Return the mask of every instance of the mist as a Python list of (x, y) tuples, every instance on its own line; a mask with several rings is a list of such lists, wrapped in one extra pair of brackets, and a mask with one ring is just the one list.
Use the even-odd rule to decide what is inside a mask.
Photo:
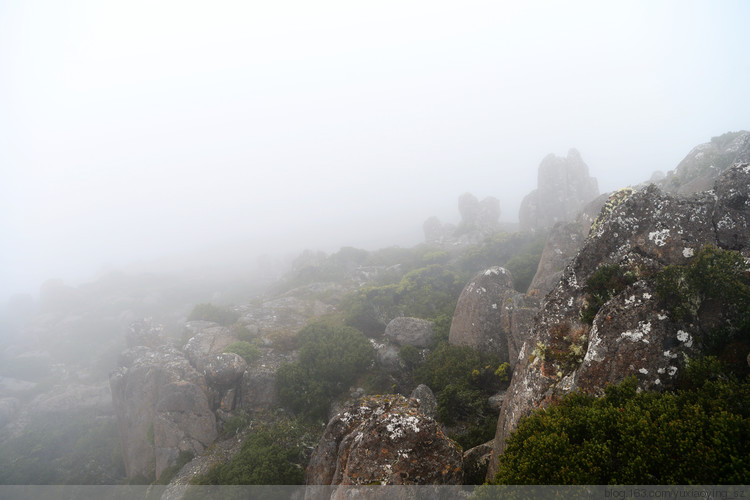
[(60, 278), (71, 284), (91, 279), (105, 268), (189, 267), (236, 259), (256, 263), (260, 255), (280, 257), (309, 247), (331, 252), (344, 245), (370, 249), (393, 245), (411, 246), (423, 240), (422, 223), (433, 214), (450, 223), (458, 219), (457, 198), (464, 192), (499, 198), (503, 221), (515, 222), (522, 197), (536, 187), (537, 167), (544, 156), (577, 147), (603, 192), (646, 181), (655, 170), (671, 170), (694, 146), (726, 131), (748, 129), (750, 66), (743, 47), (750, 6), (742, 1), (516, 2), (155, 2), (9, 1), (0, 6), (0, 299), (19, 292), (36, 293), (44, 279)]

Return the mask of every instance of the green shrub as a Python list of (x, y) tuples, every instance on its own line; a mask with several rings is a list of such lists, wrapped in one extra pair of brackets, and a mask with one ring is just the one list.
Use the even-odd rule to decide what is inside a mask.
[(224, 348), (223, 352), (228, 353), (235, 353), (243, 357), (248, 364), (260, 357), (261, 353), (257, 346), (246, 341), (239, 341), (231, 344)]
[[(697, 326), (699, 330), (700, 340), (706, 353), (720, 355), (726, 362), (732, 355), (732, 349), (746, 352), (750, 347), (750, 274), (747, 263), (741, 253), (722, 249), (712, 245), (707, 245), (686, 265), (681, 266), (675, 265), (666, 267), (655, 276), (655, 282), (657, 294), (674, 319)], [(746, 368), (746, 362), (741, 358), (733, 363), (742, 374)]]
[(410, 371), (417, 367), (422, 361), (422, 354), (420, 350), (414, 346), (408, 344), (401, 347), (399, 351), (399, 356), (405, 368)]
[(329, 322), (316, 322), (308, 324), (299, 334), (298, 339), (300, 345), (298, 362), (282, 365), (277, 373), (277, 389), (281, 403), (297, 413), (315, 418), (325, 418), (329, 406), (332, 399), (346, 390), (353, 381), (368, 370), (374, 359), (374, 350), (368, 339), (356, 329)]
[(728, 381), (708, 381), (698, 390), (673, 393), (638, 392), (636, 378), (631, 377), (620, 384), (606, 388), (604, 397), (598, 398), (578, 393), (569, 394), (558, 403), (521, 420), (516, 430), (508, 437), (504, 454), (500, 456), (498, 472), (495, 478), (496, 484), (743, 484), (750, 475), (750, 382), (740, 384)]
[[(304, 468), (309, 458), (306, 450), (316, 442), (319, 434), (299, 421), (276, 416), (273, 423), (258, 423), (256, 427), (245, 439), (239, 452), (228, 463), (218, 464), (210, 469), (207, 473), (192, 480), (190, 484), (203, 485), (295, 485), (304, 483)], [(191, 492), (189, 489), (186, 498), (194, 498), (199, 491)]]
[(241, 411), (226, 420), (223, 425), (222, 430), (222, 434), (225, 436), (233, 436), (239, 433), (243, 429), (250, 423), (250, 418), (248, 414), (243, 411)]
[(505, 263), (504, 267), (512, 273), (514, 287), (518, 292), (526, 293), (536, 273), (546, 242), (546, 235), (543, 235), (525, 245), (517, 254), (512, 257)]
[(586, 303), (582, 308), (580, 314), (581, 321), (587, 323), (591, 324), (600, 308), (613, 297), (635, 282), (636, 280), (635, 274), (623, 268), (617, 264), (603, 264), (589, 277), (585, 286), (585, 291), (587, 292)]
[(216, 306), (210, 303), (203, 303), (195, 305), (188, 317), (188, 321), (201, 320), (214, 322), (224, 326), (228, 326), (236, 322), (240, 316), (238, 312)]

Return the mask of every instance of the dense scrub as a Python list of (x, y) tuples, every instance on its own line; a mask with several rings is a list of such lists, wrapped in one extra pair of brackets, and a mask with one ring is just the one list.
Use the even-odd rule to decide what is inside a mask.
[(371, 367), (374, 354), (373, 347), (365, 336), (356, 329), (333, 322), (319, 321), (308, 324), (299, 334), (299, 361), (281, 366), (277, 374), (277, 384), (280, 402), (297, 414), (317, 418), (325, 418), (332, 399), (347, 390), (352, 382)]
[(569, 394), (559, 402), (522, 420), (514, 433), (508, 438), (505, 452), (500, 458), (495, 484), (744, 484), (750, 474), (750, 380), (738, 381), (714, 371), (706, 372), (706, 363), (696, 363), (692, 388), (673, 393), (637, 392), (635, 376), (618, 385), (607, 387), (605, 397), (599, 398), (579, 393)]
[(746, 353), (750, 351), (750, 271), (744, 257), (737, 252), (722, 249), (708, 244), (685, 266), (666, 266), (655, 278), (656, 288), (658, 295), (675, 320), (697, 327), (701, 344), (705, 353), (719, 356), (739, 374), (747, 373)]
[[(201, 485), (289, 485), (303, 484), (304, 470), (309, 459), (309, 450), (315, 445), (321, 434), (321, 430), (310, 426), (299, 420), (291, 419), (280, 414), (268, 415), (252, 423), (239, 452), (229, 462), (212, 467), (207, 473), (192, 480), (190, 484)], [(200, 498), (200, 490), (193, 492), (189, 490), (185, 498)]]
[(228, 326), (233, 324), (239, 319), (239, 315), (237, 312), (208, 303), (203, 303), (195, 305), (187, 319), (189, 321), (200, 320), (211, 321), (224, 326)]
[(510, 374), (508, 363), (501, 363), (498, 356), (487, 352), (480, 352), (466, 346), (451, 346), (446, 343), (434, 350), (415, 370), (416, 383), (423, 383), (431, 388), (435, 394), (438, 404), (438, 421), (448, 426), (456, 426), (457, 432), (452, 433), (452, 437), (465, 449), (467, 449), (490, 440), (494, 435), (497, 416), (489, 409), (488, 398), (508, 383)]

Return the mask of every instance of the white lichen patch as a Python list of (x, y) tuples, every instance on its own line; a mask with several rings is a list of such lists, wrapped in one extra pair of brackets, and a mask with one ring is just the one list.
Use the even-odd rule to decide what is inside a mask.
[(684, 247), (682, 253), (685, 258), (689, 258), (694, 256), (694, 249), (689, 247)]
[(643, 299), (645, 300), (649, 300), (653, 297), (652, 296), (651, 294), (646, 292), (647, 293), (643, 293)]
[(659, 380), (658, 378), (654, 380), (654, 385), (660, 385), (661, 383), (660, 378)]
[(651, 329), (651, 322), (639, 321), (638, 326), (633, 330), (631, 330), (621, 333), (621, 338), (626, 338), (634, 342), (641, 341), (645, 343), (649, 343), (649, 341), (645, 336), (650, 333)]
[(389, 416), (389, 420), (385, 427), (389, 433), (389, 439), (394, 440), (405, 436), (406, 431), (410, 431), (418, 434), (420, 430), (418, 425), (419, 421), (418, 417), (411, 415), (406, 416), (395, 414)]
[(735, 223), (729, 215), (730, 214), (725, 214), (722, 218), (715, 226), (719, 229), (731, 229), (735, 227)]
[(640, 373), (644, 375), (647, 375), (649, 373), (648, 369), (644, 368), (641, 368), (637, 371)]
[(633, 295), (631, 296), (625, 300), (625, 304), (628, 305), (634, 304), (636, 300), (636, 299), (635, 295)]
[(660, 247), (665, 245), (667, 240), (669, 236), (670, 230), (668, 229), (662, 229), (664, 230), (650, 232), (648, 236), (649, 240), (653, 241), (655, 245)]
[(669, 317), (667, 315), (659, 313), (658, 315), (657, 313), (657, 318), (661, 321), (665, 320)]
[(493, 303), (491, 307), (492, 307), (492, 309), (496, 310), (498, 306), (497, 305), (496, 303)]
[(570, 297), (567, 304), (568, 307), (572, 307), (574, 302), (574, 298), (572, 297)]
[(658, 374), (664, 374), (666, 370), (664, 369), (666, 368), (658, 368), (657, 371)]
[(686, 347), (691, 347), (693, 342), (693, 340), (692, 336), (688, 333), (680, 329), (677, 333), (677, 338), (679, 341), (684, 343)]
[(678, 371), (677, 367), (673, 366), (669, 366), (668, 369), (668, 375), (670, 376), (674, 376), (677, 372)]
[(675, 359), (679, 356), (676, 354), (671, 352), (671, 350), (667, 350), (663, 352), (663, 356), (670, 359)]

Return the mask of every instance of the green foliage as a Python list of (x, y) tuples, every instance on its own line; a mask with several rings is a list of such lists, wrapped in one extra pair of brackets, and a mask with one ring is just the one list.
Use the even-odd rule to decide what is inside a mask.
[(512, 257), (505, 263), (504, 267), (511, 272), (515, 289), (520, 292), (526, 293), (536, 273), (546, 242), (546, 235), (543, 235), (528, 243), (517, 254)]
[(507, 380), (507, 374), (503, 374), (503, 380), (495, 374), (501, 363), (497, 355), (487, 352), (481, 352), (467, 346), (459, 346), (443, 344), (428, 355), (425, 361), (416, 371), (417, 383), (423, 383), (429, 387), (436, 393), (440, 392), (448, 385), (458, 383), (476, 387), (491, 392), (498, 390), (503, 382)]
[(374, 350), (368, 339), (360, 332), (353, 328), (332, 323), (319, 321), (308, 324), (299, 334), (298, 340), (300, 345), (298, 362), (282, 365), (277, 373), (277, 387), (281, 403), (296, 413), (316, 418), (325, 418), (331, 400), (348, 388), (356, 378), (370, 368), (374, 357)]
[(198, 320), (211, 321), (226, 326), (232, 325), (234, 323), (238, 320), (240, 316), (237, 312), (208, 303), (196, 304), (187, 319), (190, 321)]
[(223, 425), (222, 430), (222, 435), (227, 436), (233, 436), (237, 434), (246, 427), (250, 422), (250, 416), (243, 411), (241, 411), (226, 420)]
[(587, 293), (587, 303), (582, 308), (580, 314), (581, 321), (591, 324), (600, 308), (613, 297), (622, 291), (628, 286), (636, 281), (636, 277), (634, 273), (623, 268), (617, 264), (603, 264), (590, 276), (586, 284), (585, 289)]
[(424, 362), (415, 371), (416, 383), (424, 383), (434, 391), (438, 404), (438, 420), (445, 425), (458, 427), (450, 436), (466, 449), (487, 441), (493, 437), (496, 417), (489, 408), (488, 397), (506, 385), (510, 377), (508, 363), (501, 363), (498, 356), (485, 352), (480, 352), (466, 346), (455, 346), (444, 343), (430, 353)]
[(408, 344), (401, 347), (399, 351), (399, 356), (405, 368), (410, 371), (416, 368), (422, 361), (422, 354), (420, 350), (414, 346)]
[(687, 265), (679, 266), (675, 265), (666, 267), (655, 276), (655, 281), (657, 294), (675, 320), (697, 325), (700, 330), (704, 350), (709, 354), (721, 354), (730, 343), (738, 341), (746, 347), (750, 346), (750, 274), (747, 263), (741, 253), (722, 249), (712, 245), (706, 245)]
[(235, 353), (241, 356), (248, 364), (260, 357), (261, 353), (257, 346), (246, 341), (239, 341), (231, 344), (226, 347), (223, 352), (228, 353)]
[(398, 284), (366, 287), (348, 295), (342, 301), (339, 308), (346, 324), (358, 329), (371, 337), (381, 335), (390, 320), (402, 316), (432, 319), (444, 316), (452, 316), (456, 302), (464, 284), (458, 274), (443, 266), (432, 264), (406, 273)]
[[(304, 468), (309, 457), (306, 452), (319, 439), (319, 434), (299, 421), (275, 416), (272, 423), (259, 422), (252, 432), (246, 436), (239, 453), (227, 463), (214, 466), (205, 475), (195, 478), (190, 484), (205, 485), (289, 485), (304, 484)], [(195, 494), (201, 492), (188, 490), (187, 498), (195, 498)]]
[(708, 381), (698, 390), (673, 393), (638, 392), (636, 378), (631, 377), (619, 385), (607, 387), (604, 397), (598, 398), (578, 393), (568, 394), (557, 404), (536, 412), (521, 421), (515, 432), (508, 438), (495, 480), (496, 484), (743, 484), (750, 475), (750, 382), (740, 383), (728, 381)]
[(245, 326), (236, 322), (231, 328), (232, 334), (236, 336), (240, 341), (250, 342), (255, 339), (256, 335), (255, 335)]
[[(520, 283), (515, 286), (520, 290), (523, 286), (523, 282), (527, 280), (526, 289), (536, 271), (536, 266), (532, 263), (536, 259), (537, 265), (546, 240), (546, 233), (513, 233), (499, 232), (487, 237), (481, 244), (466, 250), (457, 261), (456, 269), (465, 274), (466, 280), (475, 273), (493, 266), (510, 266), (515, 279)], [(509, 262), (516, 257), (514, 262)]]

